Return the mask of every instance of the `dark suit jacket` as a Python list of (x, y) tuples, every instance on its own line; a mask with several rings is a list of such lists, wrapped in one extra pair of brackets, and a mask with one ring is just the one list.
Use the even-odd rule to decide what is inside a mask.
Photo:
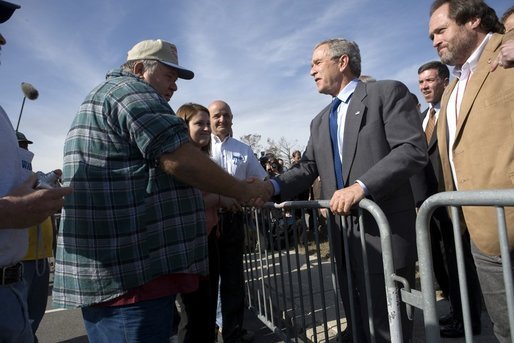
[[(416, 207), (420, 207), (423, 201), (427, 199), (428, 197), (441, 191), (444, 189), (442, 175), (441, 165), (437, 143), (437, 136), (435, 129), (431, 139), (428, 143), (427, 150), (429, 158), (428, 164), (418, 173), (412, 177), (411, 182), (412, 187), (416, 204)], [(428, 108), (422, 112), (420, 118), (422, 123), (428, 112)]]
[[(379, 81), (371, 83), (359, 83), (350, 101), (346, 117), (343, 142), (343, 175), (345, 186), (353, 184), (357, 179), (365, 184), (369, 192), (369, 197), (379, 205), (386, 215), (391, 226), (394, 252), (395, 266), (401, 268), (415, 260), (415, 206), (409, 178), (427, 164), (426, 143), (416, 106), (406, 86), (396, 81)], [(336, 190), (336, 185), (329, 129), (330, 104), (316, 116), (311, 123), (309, 141), (299, 167), (290, 170), (276, 178), (280, 185), (282, 199), (288, 199), (310, 186), (319, 174), (321, 181), (321, 199), (330, 199)], [(366, 234), (371, 272), (382, 272), (381, 244), (377, 227), (369, 217)], [(354, 243), (358, 247), (358, 223), (353, 217), (349, 222), (353, 229), (351, 237), (357, 238)], [(362, 259), (359, 255), (358, 248), (351, 252), (353, 261)]]

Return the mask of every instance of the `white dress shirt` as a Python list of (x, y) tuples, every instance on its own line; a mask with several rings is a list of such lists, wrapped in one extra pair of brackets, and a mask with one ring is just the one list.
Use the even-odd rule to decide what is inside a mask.
[(351, 97), (357, 86), (359, 81), (356, 79), (350, 81), (337, 96), (341, 101), (341, 102), (337, 110), (337, 126), (338, 130), (337, 134), (338, 142), (339, 154), (342, 162), (343, 141), (344, 135), (344, 129), (346, 118), (347, 111), (348, 107)]
[(250, 177), (256, 177), (262, 180), (268, 175), (254, 154), (250, 146), (229, 136), (227, 136), (222, 142), (217, 136), (212, 134), (211, 137), (211, 159), (230, 174), (240, 180), (244, 180)]
[(456, 67), (451, 71), (453, 75), (459, 79), (451, 94), (448, 102), (446, 110), (448, 129), (448, 137), (449, 159), (453, 178), (456, 189), (458, 190), (458, 186), (457, 177), (453, 160), (453, 145), (455, 141), (457, 123), (462, 102), (467, 84), (478, 64), (481, 55), (485, 47), (492, 35), (492, 33), (488, 33), (480, 45), (470, 56), (460, 69)]

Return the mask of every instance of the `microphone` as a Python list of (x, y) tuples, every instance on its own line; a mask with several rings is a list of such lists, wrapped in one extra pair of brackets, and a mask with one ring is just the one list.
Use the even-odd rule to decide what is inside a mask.
[(37, 99), (39, 95), (38, 91), (32, 84), (24, 82), (22, 82), (21, 85), (22, 92), (24, 93), (25, 97), (29, 99), (30, 100), (35, 100)]
[(35, 100), (39, 97), (39, 93), (35, 87), (31, 84), (30, 83), (22, 82), (21, 85), (21, 89), (24, 95), (20, 112), (16, 128), (16, 132), (18, 132), (18, 130), (22, 114), (24, 107), (25, 101), (28, 97), (29, 100)]

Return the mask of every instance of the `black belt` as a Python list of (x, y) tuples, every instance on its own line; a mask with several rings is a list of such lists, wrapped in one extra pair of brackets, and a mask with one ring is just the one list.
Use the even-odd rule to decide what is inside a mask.
[(16, 283), (22, 280), (23, 272), (23, 265), (20, 261), (16, 264), (11, 266), (5, 267), (0, 268), (0, 285), (7, 285), (11, 284)]

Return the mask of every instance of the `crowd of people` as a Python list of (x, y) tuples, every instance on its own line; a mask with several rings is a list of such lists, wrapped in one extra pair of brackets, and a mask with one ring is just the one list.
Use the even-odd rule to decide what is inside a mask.
[[(435, 0), (431, 7), (428, 32), (441, 61), (426, 62), (418, 70), (419, 87), (429, 107), (421, 113), (411, 91), (400, 81), (362, 79), (360, 49), (356, 42), (340, 38), (323, 40), (313, 48), (310, 73), (319, 93), (331, 96), (331, 102), (311, 121), (309, 142), (303, 154), (295, 152), (293, 165), (288, 169), (271, 156), (259, 161), (250, 147), (232, 136), (233, 109), (221, 99), (207, 105), (185, 103), (175, 113), (168, 103), (177, 89), (177, 79), (192, 80), (195, 74), (179, 63), (176, 45), (161, 39), (140, 41), (129, 50), (126, 61), (88, 94), (79, 109), (64, 142), (63, 187), (38, 189), (26, 136), (14, 130), (5, 112), (0, 108), (0, 143), (3, 150), (0, 171), (0, 304), (0, 342), (37, 342), (36, 330), (41, 319), (42, 294), (48, 292), (48, 250), (53, 242), (41, 231), (54, 213), (62, 211), (56, 242), (53, 299), (55, 307), (80, 308), (89, 340), (93, 342), (141, 341), (146, 342), (168, 342), (173, 329), (176, 302), (179, 297), (184, 342), (215, 342), (217, 299), (221, 302), (223, 342), (251, 342), (253, 334), (243, 328), (244, 306), (244, 217), (241, 206), (262, 206), (267, 200), (290, 200), (318, 185), (320, 199), (330, 199), (330, 210), (347, 223), (345, 233), (333, 215), (329, 217), (340, 290), (345, 309), (354, 304), (355, 314), (346, 318), (356, 332), (345, 331), (341, 341), (390, 342), (390, 336), (379, 230), (371, 217), (365, 217), (366, 232), (362, 233), (354, 206), (365, 197), (379, 204), (391, 225), (396, 273), (414, 285), (416, 256), (415, 233), (416, 208), (429, 196), (440, 191), (513, 188), (514, 148), (513, 114), (514, 108), (514, 7), (501, 18), (483, 0)], [(482, 296), (499, 342), (511, 341), (499, 243), (493, 212), (480, 207), (463, 208), (465, 264), (469, 285), (473, 334), (479, 334)], [(442, 337), (462, 337), (464, 332), (451, 222), (444, 208), (436, 212), (430, 226), (436, 279), (450, 301), (452, 311), (440, 319)], [(370, 269), (367, 275), (374, 286), (370, 300), (366, 297), (360, 235), (365, 234)], [(511, 255), (514, 262), (514, 209), (505, 210)], [(0, 0), (0, 23), (7, 21), (20, 6)], [(403, 341), (412, 341), (412, 322), (401, 307)], [(342, 235), (348, 236), (348, 251), (343, 252)], [(354, 279), (351, 287), (344, 278), (348, 273)], [(374, 332), (366, 326), (372, 316)], [(452, 66), (452, 80), (447, 66)]]

